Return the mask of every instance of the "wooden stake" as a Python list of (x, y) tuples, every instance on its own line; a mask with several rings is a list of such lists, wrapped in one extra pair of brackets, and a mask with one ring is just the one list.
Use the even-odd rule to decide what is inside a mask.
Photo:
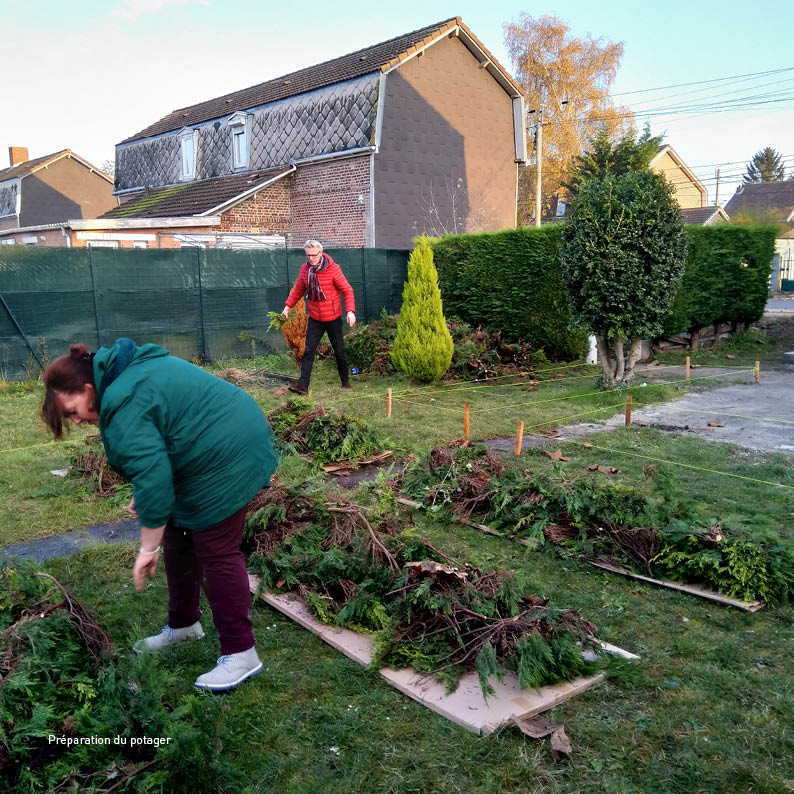
[(392, 388), (387, 388), (387, 418), (391, 418), (392, 412)]
[(756, 384), (760, 383), (760, 361), (756, 361), (755, 364), (755, 382)]
[(464, 436), (465, 440), (470, 440), (470, 406), (468, 402), (464, 402)]
[(628, 426), (631, 424), (632, 404), (632, 396), (630, 395), (626, 397), (625, 418), (625, 425)]
[(519, 421), (517, 427), (517, 431), (515, 449), (515, 455), (520, 456), (522, 451), (522, 447), (524, 427), (524, 421)]
[(691, 375), (691, 361), (689, 356), (686, 357), (685, 372), (685, 379), (690, 379)]

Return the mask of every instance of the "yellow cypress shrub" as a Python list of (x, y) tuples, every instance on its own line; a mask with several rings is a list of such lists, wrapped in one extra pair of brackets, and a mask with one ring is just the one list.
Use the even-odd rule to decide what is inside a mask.
[(402, 304), (397, 323), (397, 331), (391, 354), (395, 367), (413, 380), (428, 382), (441, 378), (450, 366), (454, 347), (444, 316), (436, 269), (433, 263), (433, 253), (427, 237), (423, 235), (418, 238), (407, 265), (407, 277), (404, 287)]

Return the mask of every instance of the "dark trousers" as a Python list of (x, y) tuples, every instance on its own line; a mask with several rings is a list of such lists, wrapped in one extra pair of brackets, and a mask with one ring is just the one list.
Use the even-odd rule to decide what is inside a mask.
[(249, 617), (251, 596), (245, 559), (240, 549), (247, 511), (243, 508), (223, 521), (199, 532), (187, 530), (168, 524), (163, 537), (164, 561), (169, 593), (169, 610), (168, 625), (176, 629), (192, 625), (200, 618), (199, 599), (202, 582), (211, 608), (214, 622), (219, 634), (222, 655), (227, 655), (246, 651), (254, 646), (252, 623)]
[(305, 343), (305, 351), (301, 363), (301, 373), (299, 381), (300, 385), (308, 388), (310, 380), (316, 349), (324, 333), (327, 333), (334, 352), (338, 371), (341, 382), (345, 383), (349, 380), (348, 361), (344, 344), (342, 328), (342, 316), (330, 322), (321, 322), (313, 318), (309, 318), (307, 327)]

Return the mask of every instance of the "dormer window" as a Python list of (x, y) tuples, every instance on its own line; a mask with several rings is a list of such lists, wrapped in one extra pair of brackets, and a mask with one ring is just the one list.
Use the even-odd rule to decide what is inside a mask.
[(181, 152), (181, 180), (186, 181), (195, 179), (195, 173), (197, 141), (198, 130), (185, 129), (179, 136)]
[(231, 132), (232, 154), (232, 166), (233, 170), (247, 169), (249, 160), (249, 118), (246, 113), (236, 113), (229, 119), (229, 125)]

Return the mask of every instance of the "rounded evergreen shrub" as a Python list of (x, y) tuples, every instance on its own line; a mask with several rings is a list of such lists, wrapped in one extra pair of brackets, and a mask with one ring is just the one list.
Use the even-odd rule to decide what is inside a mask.
[(630, 381), (640, 354), (642, 340), (658, 336), (671, 312), (674, 298), (684, 270), (687, 252), (687, 242), (679, 209), (672, 187), (660, 174), (644, 171), (584, 182), (574, 204), (571, 217), (562, 231), (560, 258), (574, 313), (579, 323), (597, 335), (605, 385), (614, 386)]
[(423, 382), (429, 382), (441, 378), (450, 366), (453, 353), (453, 342), (444, 317), (437, 273), (433, 261), (433, 252), (427, 237), (419, 236), (407, 264), (407, 279), (405, 283), (401, 308), (397, 323), (397, 331), (391, 355), (395, 367), (412, 379)]

